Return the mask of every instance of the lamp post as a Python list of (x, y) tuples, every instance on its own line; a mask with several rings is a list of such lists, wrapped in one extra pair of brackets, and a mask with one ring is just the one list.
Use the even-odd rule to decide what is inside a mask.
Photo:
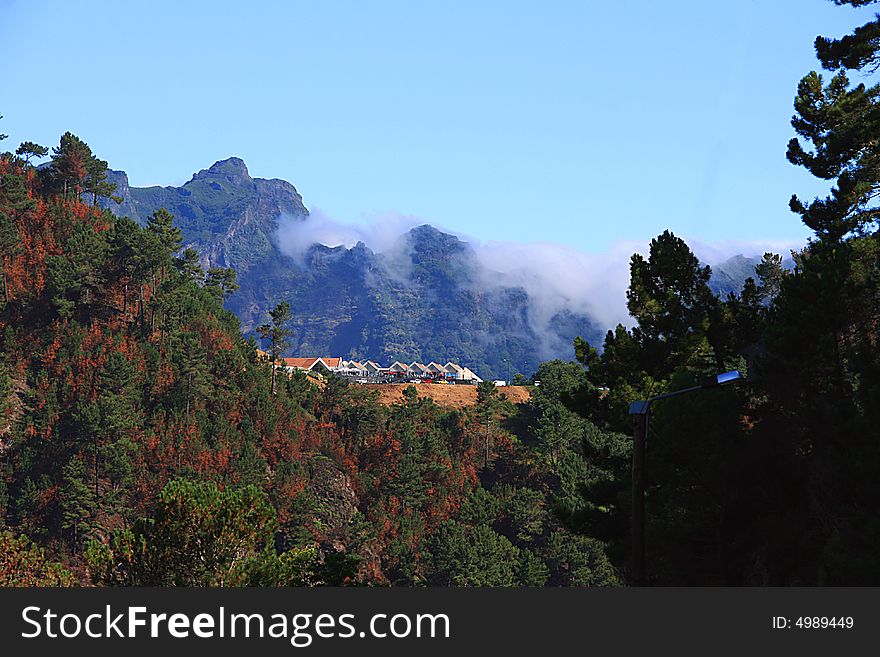
[(632, 584), (636, 586), (645, 586), (645, 556), (644, 539), (645, 517), (645, 468), (648, 425), (651, 404), (658, 400), (720, 386), (741, 380), (743, 376), (737, 371), (729, 371), (710, 378), (695, 386), (632, 402), (629, 408), (629, 414), (635, 416), (633, 439), (632, 478), (632, 567), (631, 574)]

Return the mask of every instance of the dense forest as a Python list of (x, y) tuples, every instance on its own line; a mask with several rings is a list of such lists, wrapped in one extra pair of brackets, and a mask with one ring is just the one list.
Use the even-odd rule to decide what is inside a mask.
[[(652, 240), (648, 256), (633, 255), (627, 301), (634, 325), (610, 330), (601, 345), (575, 340), (577, 362), (544, 362), (535, 374), (531, 403), (515, 406), (484, 384), (472, 409), (450, 410), (407, 391), (402, 403), (386, 407), (364, 388), (332, 377), (319, 386), (303, 375), (281, 375), (262, 358), (222, 302), (237, 287), (232, 269), (202, 270), (195, 252), (181, 248), (181, 235), (170, 212), (157, 209), (143, 225), (102, 208), (100, 200), (115, 194), (104, 162), (70, 132), (52, 150), (29, 141), (0, 157), (0, 249), (3, 273), (0, 329), (0, 585), (196, 585), (609, 586), (628, 582), (632, 425), (628, 403), (693, 385), (719, 372), (736, 369), (747, 375), (743, 384), (660, 401), (653, 407), (647, 453), (647, 575), (653, 585), (870, 585), (880, 583), (879, 419), (880, 411), (880, 257), (878, 227), (880, 87), (850, 83), (846, 70), (871, 73), (880, 62), (880, 17), (840, 40), (817, 38), (816, 53), (831, 79), (810, 72), (798, 85), (788, 159), (834, 185), (828, 197), (807, 201), (792, 196), (791, 208), (815, 234), (787, 270), (779, 254), (767, 254), (742, 289), (719, 298), (708, 286), (711, 271), (669, 230)], [(281, 304), (260, 332), (265, 350), (283, 352), (294, 308)], [(867, 5), (877, 0), (836, 0), (836, 4)]]
[[(48, 151), (31, 143), (0, 161), (4, 280), (2, 315), (3, 476), (0, 491), (5, 525), (2, 582), (138, 584), (469, 584), (473, 585), (612, 584), (620, 579), (599, 542), (574, 535), (552, 512), (557, 476), (539, 441), (522, 446), (506, 425), (520, 414), (488, 384), (468, 412), (448, 411), (408, 393), (403, 404), (387, 409), (362, 387), (329, 377), (321, 387), (303, 375), (283, 376), (258, 356), (255, 342), (243, 340), (236, 317), (222, 308), (223, 298), (235, 289), (235, 274), (227, 269), (201, 270), (192, 250), (179, 251), (181, 235), (169, 213), (157, 210), (143, 227), (100, 208), (96, 199), (114, 190), (101, 184), (106, 167), (77, 136), (67, 133), (53, 150), (49, 166), (35, 169), (27, 156)], [(292, 313), (282, 304), (263, 331), (267, 349), (282, 350)], [(571, 476), (587, 476), (586, 463)]]

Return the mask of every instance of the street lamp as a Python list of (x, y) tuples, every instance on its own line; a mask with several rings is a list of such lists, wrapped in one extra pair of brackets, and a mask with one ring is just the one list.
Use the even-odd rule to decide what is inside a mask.
[(633, 441), (632, 480), (632, 583), (637, 586), (643, 586), (645, 582), (644, 538), (645, 484), (645, 467), (648, 424), (651, 404), (658, 400), (733, 383), (742, 379), (741, 373), (734, 370), (707, 379), (698, 385), (652, 397), (646, 400), (635, 401), (630, 404), (629, 414), (635, 416)]

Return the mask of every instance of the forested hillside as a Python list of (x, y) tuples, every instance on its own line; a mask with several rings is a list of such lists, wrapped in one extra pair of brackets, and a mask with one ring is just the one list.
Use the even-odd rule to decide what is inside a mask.
[[(260, 585), (341, 583), (501, 585), (528, 584), (615, 584), (621, 579), (599, 542), (573, 535), (553, 512), (559, 476), (569, 477), (572, 492), (588, 473), (584, 463), (563, 476), (558, 471), (559, 447), (550, 448), (527, 430), (533, 409), (506, 403), (489, 384), (481, 389), (476, 406), (462, 411), (448, 411), (411, 393), (390, 409), (378, 404), (377, 395), (333, 377), (321, 388), (302, 375), (278, 377), (274, 395), (271, 368), (257, 357), (256, 344), (242, 337), (237, 319), (220, 304), (236, 288), (234, 271), (214, 268), (203, 272), (192, 249), (177, 254), (183, 240), (170, 212), (158, 210), (142, 226), (99, 207), (96, 197), (115, 193), (103, 180), (107, 166), (69, 132), (52, 151), (51, 165), (37, 169), (27, 160), (48, 150), (34, 144), (0, 159), (4, 290), (0, 319), (0, 397), (4, 411), (0, 489), (4, 548), (0, 563), (2, 583), (47, 583)], [(283, 338), (288, 327), (274, 327)], [(91, 190), (92, 205), (82, 199)]]

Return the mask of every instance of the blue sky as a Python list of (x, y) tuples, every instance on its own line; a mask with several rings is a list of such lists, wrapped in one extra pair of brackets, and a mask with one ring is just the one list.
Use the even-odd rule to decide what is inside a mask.
[(665, 229), (704, 241), (801, 239), (808, 233), (786, 206), (791, 193), (812, 196), (828, 188), (784, 160), (797, 81), (816, 65), (812, 45), (815, 35), (841, 35), (869, 18), (872, 11), (836, 7), (828, 0), (565, 2), (262, 2), (57, 2), (0, 0), (0, 128), (10, 136), (6, 149), (26, 139), (53, 146), (66, 129), (76, 133), (113, 167), (127, 170), (133, 185), (179, 184), (220, 158), (242, 156), (254, 176), (283, 178), (296, 184), (306, 203), (338, 221), (359, 223), (382, 213), (403, 213), (482, 240), (549, 241), (599, 253), (619, 241), (645, 241)]

